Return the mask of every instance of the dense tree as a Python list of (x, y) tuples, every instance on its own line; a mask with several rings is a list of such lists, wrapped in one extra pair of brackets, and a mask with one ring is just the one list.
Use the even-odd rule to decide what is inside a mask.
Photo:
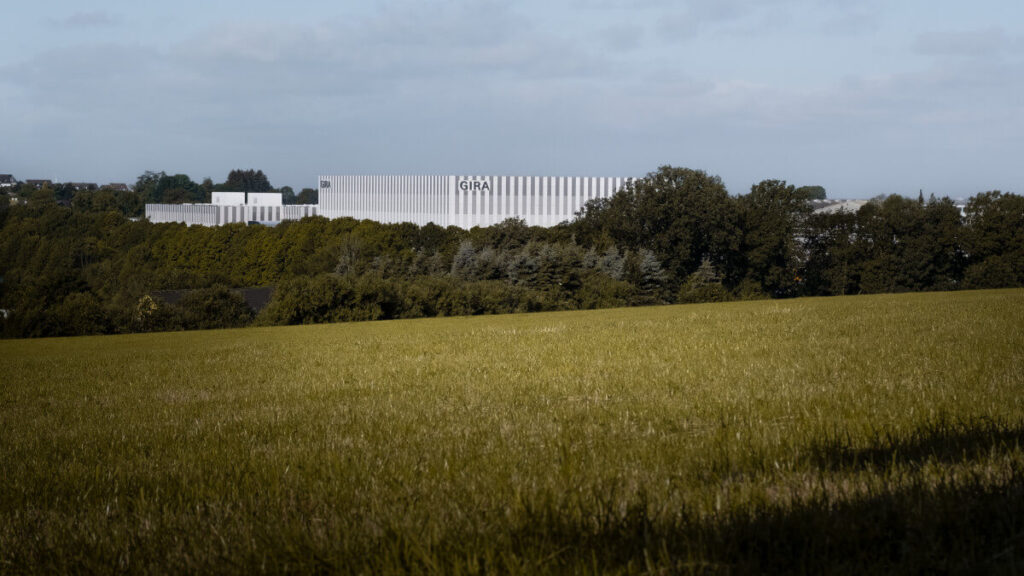
[(721, 276), (711, 263), (709, 259), (705, 259), (694, 273), (688, 277), (680, 289), (677, 299), (679, 303), (719, 302), (729, 300), (729, 294), (723, 285)]
[[(250, 324), (252, 315), (233, 288), (276, 285), (274, 300), (257, 321), (274, 324), (585, 308), (762, 297), (1024, 285), (1024, 198), (995, 191), (978, 195), (969, 202), (965, 220), (949, 199), (880, 197), (855, 213), (811, 214), (805, 192), (776, 179), (757, 183), (746, 196), (729, 197), (719, 179), (699, 171), (663, 167), (609, 198), (589, 203), (573, 222), (549, 228), (528, 227), (519, 219), (473, 230), (314, 217), (270, 227), (249, 227), (239, 224), (211, 227), (158, 224), (125, 218), (141, 209), (142, 198), (186, 200), (207, 194), (213, 183), (195, 184), (186, 176), (147, 172), (137, 181), (138, 194), (111, 190), (75, 190), (69, 206), (59, 204), (53, 187), (14, 190), (27, 203), (0, 207), (0, 304), (3, 335), (19, 337), (224, 327)], [(174, 305), (160, 300), (157, 290), (188, 290)]]
[(229, 172), (227, 179), (219, 188), (228, 191), (261, 192), (268, 192), (274, 190), (268, 179), (261, 170), (255, 170), (251, 169), (245, 170), (236, 169)]
[(803, 186), (796, 189), (796, 194), (801, 196), (808, 200), (826, 200), (826, 190), (824, 187), (815, 185), (816, 186)]
[(857, 213), (819, 214), (810, 217), (804, 229), (808, 259), (805, 270), (806, 286), (804, 294), (839, 294), (869, 292), (888, 292), (933, 289), (938, 290), (958, 288), (961, 284), (966, 258), (963, 248), (964, 226), (957, 208), (947, 199), (937, 200), (933, 198), (926, 203), (897, 196), (891, 196), (865, 205)]
[(314, 188), (303, 188), (296, 197), (295, 204), (318, 204), (318, 190)]
[(69, 183), (56, 183), (53, 188), (54, 197), (57, 203), (66, 206), (70, 205), (71, 201), (77, 190), (73, 184)]
[(217, 284), (208, 288), (192, 291), (181, 298), (177, 305), (181, 312), (184, 328), (191, 329), (232, 328), (245, 326), (253, 319), (253, 313), (241, 295), (222, 284)]
[(146, 203), (151, 203), (155, 202), (157, 185), (161, 177), (165, 177), (167, 173), (161, 172), (146, 171), (137, 178), (134, 188), (135, 193)]
[(784, 181), (766, 180), (752, 186), (750, 194), (738, 198), (742, 243), (740, 247), (745, 278), (761, 291), (776, 297), (797, 295), (799, 287), (801, 270), (804, 260), (801, 230), (811, 211), (806, 195)]
[[(135, 210), (125, 211), (119, 201), (119, 195), (113, 191), (104, 189), (93, 192), (89, 191), (78, 192), (72, 199), (70, 207), (80, 211), (91, 211), (102, 212), (114, 210), (130, 215)], [(138, 198), (134, 194), (130, 194), (134, 198)]]
[(967, 273), (969, 285), (973, 287), (998, 287), (1024, 284), (1024, 196), (994, 191), (977, 194), (967, 204), (965, 211), (968, 228), (965, 242), (971, 265)]
[(960, 220), (958, 210), (948, 201), (933, 201), (925, 204), (893, 194), (881, 202), (866, 205), (858, 213), (858, 242), (861, 248), (860, 279), (860, 292), (893, 292), (923, 290), (927, 287), (934, 289), (950, 289), (956, 287), (962, 263), (960, 248)]
[(809, 216), (803, 228), (803, 241), (807, 256), (807, 261), (803, 269), (803, 293), (809, 295), (845, 295), (859, 292), (859, 265), (861, 258), (859, 252), (862, 243), (857, 240), (858, 218), (856, 213), (845, 211), (815, 214)]
[(202, 187), (194, 182), (185, 174), (168, 175), (164, 172), (155, 172), (147, 171), (137, 179), (134, 191), (144, 203), (200, 203), (209, 201), (209, 195)]
[(635, 250), (644, 249), (652, 250), (673, 279), (685, 278), (695, 270), (705, 258), (715, 265), (735, 273), (739, 244), (739, 226), (736, 202), (729, 196), (720, 178), (698, 170), (663, 166), (657, 171), (629, 184), (611, 198), (592, 201), (586, 205), (573, 224), (573, 229), (580, 241), (587, 245), (605, 247), (610, 244)]

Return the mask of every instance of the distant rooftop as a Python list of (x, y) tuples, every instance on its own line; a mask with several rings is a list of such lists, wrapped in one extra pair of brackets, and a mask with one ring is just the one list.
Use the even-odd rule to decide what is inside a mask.
[(841, 212), (856, 212), (863, 206), (870, 202), (869, 200), (833, 199), (827, 199), (823, 200), (811, 200), (810, 202), (814, 213), (820, 213), (825, 214)]

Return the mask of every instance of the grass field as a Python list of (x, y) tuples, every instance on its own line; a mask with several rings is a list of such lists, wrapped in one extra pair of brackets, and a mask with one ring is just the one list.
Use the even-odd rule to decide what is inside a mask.
[(164, 334), (0, 342), (0, 573), (108, 572), (239, 573), (262, 572), (425, 573), (784, 573), (943, 572), (1020, 573), (1024, 563), (1024, 290), (829, 298)]

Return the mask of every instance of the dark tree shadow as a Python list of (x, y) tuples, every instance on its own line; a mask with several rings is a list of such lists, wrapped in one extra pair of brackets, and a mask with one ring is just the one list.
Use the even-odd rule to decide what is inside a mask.
[[(669, 524), (648, 518), (642, 501), (616, 518), (594, 524), (570, 521), (556, 510), (543, 511), (511, 535), (511, 547), (504, 552), (518, 558), (548, 550), (550, 565), (534, 567), (540, 572), (585, 572), (596, 566), (603, 573), (730, 574), (1024, 574), (1024, 478), (1018, 473), (1008, 486), (989, 486), (980, 482), (935, 487), (918, 484), (904, 489), (840, 500), (825, 497), (787, 504), (770, 504), (734, 509), (707, 518), (685, 512)], [(500, 573), (508, 566), (492, 566)]]
[(810, 449), (811, 460), (814, 465), (829, 470), (852, 468), (885, 467), (896, 465), (920, 465), (929, 460), (947, 463), (974, 460), (994, 451), (1001, 452), (1020, 448), (1024, 443), (1024, 427), (1020, 424), (1009, 424), (986, 418), (976, 418), (964, 421), (940, 418), (904, 436), (900, 436), (887, 432), (876, 433), (870, 445), (863, 447), (853, 447), (849, 438), (844, 436), (832, 436), (812, 445)]

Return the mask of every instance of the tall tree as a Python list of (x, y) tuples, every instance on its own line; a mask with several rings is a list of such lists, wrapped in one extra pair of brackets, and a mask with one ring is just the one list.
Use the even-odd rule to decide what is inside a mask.
[(802, 247), (798, 239), (799, 231), (811, 210), (806, 194), (781, 180), (766, 180), (752, 186), (750, 194), (739, 197), (740, 225), (743, 231), (742, 252), (746, 278), (760, 287), (764, 293), (778, 297), (795, 295), (799, 281), (801, 264), (804, 260)]
[(965, 212), (968, 229), (966, 243), (970, 261), (970, 267), (967, 273), (967, 281), (971, 287), (998, 287), (1024, 284), (1024, 196), (996, 191), (989, 191), (975, 196), (967, 204)]
[(161, 172), (147, 171), (138, 177), (135, 185), (134, 190), (145, 203), (159, 203), (161, 200), (157, 198), (157, 187), (159, 182), (162, 177), (166, 177), (166, 172)]
[(734, 270), (739, 248), (739, 232), (737, 207), (720, 178), (698, 170), (663, 166), (645, 177), (629, 184), (609, 199), (593, 201), (587, 204), (572, 225), (581, 242), (598, 247), (608, 240), (621, 247), (652, 250), (677, 284), (698, 268), (704, 259), (709, 259), (715, 267), (729, 272)]
[(203, 202), (208, 199), (204, 190), (187, 175), (183, 174), (168, 175), (164, 172), (157, 172), (147, 171), (142, 175), (138, 177), (135, 187), (135, 193), (146, 203), (192, 203)]
[(221, 188), (225, 190), (251, 192), (268, 192), (273, 189), (268, 179), (261, 170), (255, 170), (251, 169), (245, 170), (236, 169), (231, 171)]

